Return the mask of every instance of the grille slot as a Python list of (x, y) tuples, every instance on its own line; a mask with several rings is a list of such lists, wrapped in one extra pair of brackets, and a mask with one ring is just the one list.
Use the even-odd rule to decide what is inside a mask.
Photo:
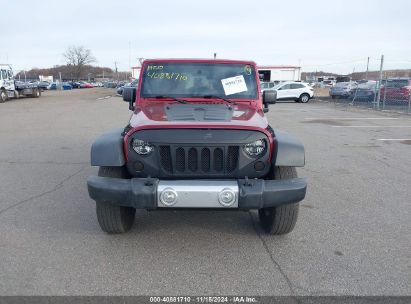
[(221, 148), (215, 148), (214, 151), (214, 170), (218, 172), (221, 172), (223, 169), (223, 161), (224, 163), (223, 156), (223, 152)]
[(162, 167), (166, 172), (171, 173), (172, 171), (172, 166), (171, 151), (170, 146), (160, 146), (160, 162)]
[(239, 153), (239, 147), (237, 146), (229, 146), (228, 148), (227, 155), (226, 168), (227, 172), (231, 172), (235, 170), (237, 165)]
[(198, 166), (198, 162), (197, 151), (195, 148), (190, 148), (188, 152), (188, 166), (189, 170), (193, 171), (193, 172), (197, 171)]
[(160, 164), (164, 172), (178, 176), (201, 175), (208, 174), (211, 176), (215, 175), (222, 176), (231, 176), (237, 168), (239, 157), (239, 146), (209, 147), (202, 146), (198, 147), (170, 146), (166, 146), (160, 145), (159, 150)]
[(210, 170), (210, 149), (208, 148), (203, 148), (201, 152), (201, 168), (203, 172), (209, 172)]
[(176, 149), (176, 162), (175, 167), (177, 171), (183, 172), (185, 169), (185, 152), (184, 148), (181, 147)]

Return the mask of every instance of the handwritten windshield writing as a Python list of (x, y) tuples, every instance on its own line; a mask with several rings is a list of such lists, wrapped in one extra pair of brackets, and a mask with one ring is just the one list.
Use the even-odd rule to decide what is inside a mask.
[(176, 73), (172, 72), (168, 73), (158, 72), (147, 72), (147, 76), (151, 78), (152, 79), (162, 79), (179, 80), (186, 81), (188, 78), (188, 76), (184, 74), (180, 73)]

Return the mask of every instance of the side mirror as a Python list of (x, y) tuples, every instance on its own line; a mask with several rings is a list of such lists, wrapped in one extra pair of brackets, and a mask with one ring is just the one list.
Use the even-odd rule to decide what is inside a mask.
[(135, 107), (134, 108), (134, 104), (136, 97), (136, 88), (134, 87), (123, 87), (123, 100), (129, 103), (129, 110), (134, 111)]
[(269, 104), (275, 104), (276, 102), (277, 96), (277, 92), (274, 90), (265, 90), (263, 93), (263, 103), (264, 107), (263, 109), (264, 113), (267, 113), (269, 110)]

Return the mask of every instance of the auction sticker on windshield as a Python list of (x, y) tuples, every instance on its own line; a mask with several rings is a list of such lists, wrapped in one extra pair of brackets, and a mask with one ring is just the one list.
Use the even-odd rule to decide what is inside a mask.
[(230, 95), (238, 93), (247, 91), (248, 90), (243, 75), (239, 75), (239, 76), (230, 77), (230, 78), (221, 79), (222, 84), (224, 89), (225, 95)]

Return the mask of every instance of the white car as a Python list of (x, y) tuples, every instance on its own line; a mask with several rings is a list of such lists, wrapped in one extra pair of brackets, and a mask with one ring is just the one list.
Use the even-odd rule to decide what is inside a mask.
[(281, 101), (282, 100), (293, 100), (298, 102), (307, 103), (310, 99), (314, 97), (314, 89), (307, 84), (300, 82), (284, 82), (273, 87), (272, 90), (277, 90), (277, 100)]

